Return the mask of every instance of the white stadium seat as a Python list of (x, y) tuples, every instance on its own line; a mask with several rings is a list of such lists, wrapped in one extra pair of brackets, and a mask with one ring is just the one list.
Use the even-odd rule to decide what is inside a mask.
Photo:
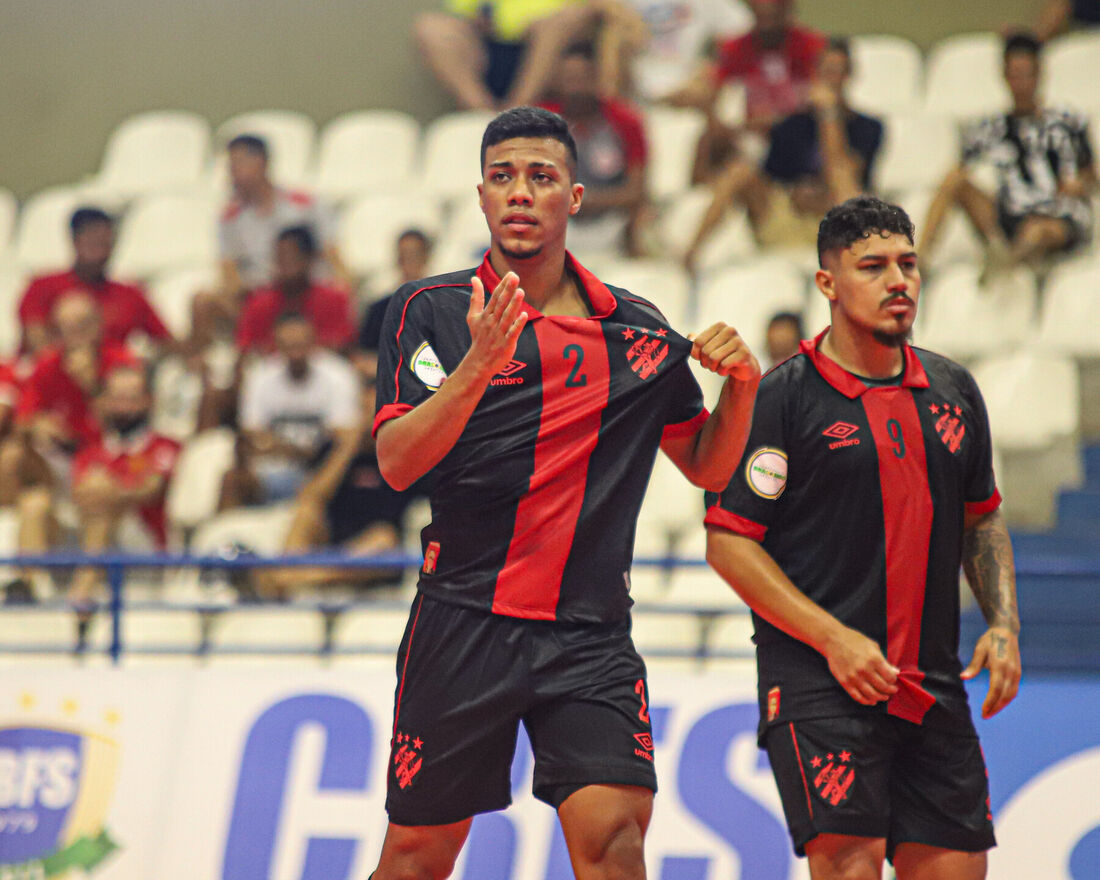
[(37, 193), (27, 200), (20, 215), (14, 246), (14, 261), (28, 272), (36, 274), (61, 270), (69, 266), (74, 258), (69, 224), (73, 211), (85, 204), (79, 189), (69, 187), (53, 187)]
[(441, 224), (440, 212), (435, 202), (425, 199), (395, 194), (365, 196), (349, 204), (342, 213), (339, 230), (341, 255), (351, 271), (361, 277), (379, 271), (393, 264), (396, 238), (405, 229), (415, 227), (432, 236), (437, 234)]
[(957, 265), (943, 271), (923, 289), (915, 334), (917, 344), (953, 358), (964, 359), (993, 354), (1020, 344), (1030, 337), (1034, 330), (1036, 309), (1035, 277), (1029, 270), (1023, 268), (995, 276), (984, 289), (978, 285), (979, 267), (971, 265)]
[(219, 281), (219, 271), (214, 263), (204, 265), (175, 268), (159, 274), (149, 284), (148, 291), (150, 302), (176, 338), (186, 338), (191, 331), (192, 315), (192, 302), (197, 292), (213, 290)]
[(717, 321), (723, 321), (737, 328), (738, 332), (754, 352), (764, 352), (767, 323), (772, 315), (780, 311), (800, 311), (804, 304), (805, 276), (786, 260), (766, 257), (745, 265), (729, 267), (718, 271), (709, 277), (698, 292), (697, 326), (705, 327)]
[(994, 444), (999, 451), (1002, 464), (998, 476), (998, 484), (1006, 500), (1006, 514), (1011, 524), (1037, 528), (1048, 528), (1053, 525), (1057, 492), (1062, 488), (1078, 485), (1082, 477), (1082, 465), (1078, 441), (1080, 422), (1080, 393), (1077, 369), (1071, 360), (1048, 355), (1032, 349), (988, 358), (976, 365), (973, 373), (986, 402)]
[(871, 114), (893, 114), (918, 109), (921, 100), (923, 81), (923, 59), (919, 47), (908, 39), (883, 33), (852, 36), (850, 43), (853, 67), (853, 74), (847, 86), (847, 99), (856, 110)]
[(432, 249), (430, 265), (432, 273), (442, 273), (465, 267), (472, 267), (480, 263), (484, 253), (489, 248), (490, 234), (475, 190), (465, 196), (454, 201)]
[(471, 195), (480, 179), (480, 143), (486, 126), (494, 117), (494, 113), (479, 111), (462, 111), (442, 115), (429, 124), (424, 133), (422, 167), (416, 175), (416, 181), (421, 191), (421, 198), (430, 198), (434, 204)]
[(713, 625), (708, 634), (708, 648), (713, 651), (728, 652), (740, 652), (754, 654), (755, 648), (752, 638), (754, 629), (751, 617), (747, 610), (743, 613), (737, 613), (722, 615)]
[(27, 649), (37, 647), (52, 651), (68, 651), (76, 645), (77, 620), (72, 611), (64, 608), (7, 606), (0, 609), (0, 652), (16, 648)]
[(1097, 89), (1097, 84), (1100, 79), (1100, 31), (1083, 31), (1061, 37), (1049, 43), (1044, 53), (1044, 93), (1048, 102), (1052, 104), (1065, 104), (1079, 110), (1095, 113), (1100, 112), (1100, 93)]
[(167, 492), (166, 505), (169, 522), (180, 529), (192, 529), (212, 516), (216, 511), (222, 476), (232, 466), (236, 436), (231, 429), (217, 428), (205, 431), (190, 438), (181, 451)]
[[(758, 250), (746, 213), (741, 207), (729, 211), (700, 250), (696, 267), (699, 271), (704, 272), (755, 256)], [(680, 259), (687, 250), (712, 199), (709, 188), (699, 185), (673, 200), (662, 210), (659, 219), (660, 235), (670, 256)]]
[(693, 329), (688, 323), (693, 313), (691, 283), (690, 277), (682, 266), (668, 261), (623, 259), (601, 263), (599, 276), (607, 283), (623, 288), (651, 302), (658, 307), (675, 329), (685, 335)]
[(322, 613), (315, 609), (290, 606), (269, 607), (262, 606), (253, 608), (229, 609), (218, 612), (210, 629), (210, 654), (241, 649), (252, 652), (272, 651), (317, 652), (323, 646), (324, 620)]
[(1100, 359), (1100, 335), (1097, 331), (1097, 316), (1100, 312), (1100, 259), (1068, 264), (1055, 270), (1048, 276), (1044, 289), (1038, 343), (1042, 348), (1051, 352), (1081, 359)]
[(209, 156), (210, 144), (210, 126), (202, 116), (186, 111), (160, 111), (140, 114), (127, 119), (114, 130), (107, 144), (99, 172), (89, 183), (90, 192), (111, 198), (127, 200), (139, 196), (190, 189), (199, 184)]
[(971, 119), (1007, 110), (1010, 105), (1010, 97), (1002, 76), (1003, 39), (993, 32), (982, 32), (948, 37), (933, 47), (929, 53), (926, 64), (925, 108), (927, 112), (947, 115), (957, 119)]
[(632, 627), (632, 638), (637, 649), (644, 656), (649, 652), (682, 652), (686, 654), (694, 654), (698, 652), (701, 642), (704, 622), (696, 615), (688, 613), (667, 613), (638, 611), (633, 614)]
[(122, 641), (125, 651), (148, 649), (166, 649), (174, 651), (195, 652), (202, 642), (202, 622), (198, 613), (191, 611), (165, 609), (127, 608), (122, 617)]
[(654, 200), (661, 201), (676, 196), (690, 188), (692, 171), (697, 143), (706, 123), (704, 115), (699, 111), (688, 108), (676, 108), (656, 105), (646, 109), (644, 118), (649, 149), (647, 173), (647, 183), (649, 194)]
[(218, 164), (224, 167), (225, 157), (224, 148), (233, 137), (244, 134), (258, 135), (266, 142), (269, 153), (269, 168), (272, 179), (280, 186), (297, 187), (308, 182), (313, 165), (317, 134), (316, 124), (310, 117), (300, 112), (285, 110), (260, 110), (235, 115), (218, 126), (215, 140), (219, 149)]
[(408, 188), (410, 176), (417, 163), (420, 132), (419, 123), (407, 113), (387, 110), (371, 110), (341, 115), (327, 124), (320, 135), (314, 188), (318, 194), (331, 200), (338, 201), (358, 195)]
[(334, 651), (338, 653), (381, 653), (392, 654), (400, 644), (409, 616), (408, 610), (401, 608), (355, 606), (341, 613), (335, 624), (333, 636)]
[(173, 194), (147, 197), (135, 203), (125, 217), (119, 231), (118, 242), (112, 262), (112, 270), (118, 277), (144, 279), (172, 269), (214, 263), (218, 257), (216, 236), (217, 206), (209, 196)]
[(933, 188), (939, 185), (944, 177), (959, 161), (959, 140), (957, 124), (947, 117), (929, 114), (891, 114), (886, 118), (883, 148), (873, 170), (877, 191), (889, 194), (899, 193), (921, 187)]

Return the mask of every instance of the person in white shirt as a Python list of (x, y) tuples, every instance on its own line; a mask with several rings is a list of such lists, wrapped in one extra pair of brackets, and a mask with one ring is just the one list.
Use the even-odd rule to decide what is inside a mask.
[(296, 495), (324, 444), (355, 428), (358, 417), (359, 385), (356, 372), (348, 361), (316, 346), (312, 325), (303, 317), (292, 312), (280, 318), (276, 331), (277, 353), (254, 362), (245, 373), (240, 398), (239, 421), (242, 434), (236, 465), (223, 480), (221, 510), (247, 503), (283, 501)]

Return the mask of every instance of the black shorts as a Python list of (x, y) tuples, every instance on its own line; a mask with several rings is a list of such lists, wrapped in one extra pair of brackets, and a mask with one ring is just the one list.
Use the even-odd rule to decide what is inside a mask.
[(804, 846), (820, 833), (886, 838), (889, 859), (899, 843), (912, 842), (966, 852), (981, 852), (995, 846), (985, 764), (978, 738), (975, 732), (952, 733), (917, 725), (883, 713), (796, 721), (771, 727), (766, 733), (765, 742), (796, 853), (804, 856)]
[(392, 823), (400, 825), (450, 824), (482, 812), (503, 809), (511, 803), (511, 768), (520, 721), (526, 728), (535, 757), (533, 793), (556, 808), (571, 792), (590, 784), (625, 784), (657, 790), (644, 664), (631, 642), (629, 617), (611, 624), (574, 624), (513, 618), (456, 606), (418, 594), (398, 653), (394, 727), (388, 771), (386, 808)]
[(1012, 214), (1006, 211), (1002, 207), (998, 209), (998, 222), (1007, 239), (1012, 242), (1015, 238), (1020, 226), (1029, 218), (1035, 216), (1059, 220), (1065, 225), (1067, 239), (1064, 245), (1057, 250), (1064, 252), (1071, 250), (1083, 242), (1088, 241), (1091, 236), (1090, 224), (1085, 216), (1075, 216), (1069, 213), (1056, 215), (1032, 214)]

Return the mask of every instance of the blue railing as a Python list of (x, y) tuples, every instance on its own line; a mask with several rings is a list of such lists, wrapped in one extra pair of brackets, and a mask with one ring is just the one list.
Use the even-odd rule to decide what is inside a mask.
[[(109, 594), (105, 609), (110, 615), (110, 637), (107, 653), (116, 664), (126, 650), (121, 623), (127, 608), (215, 613), (226, 610), (226, 605), (212, 602), (126, 602), (126, 572), (131, 568), (190, 569), (227, 571), (266, 568), (322, 567), (403, 571), (420, 567), (421, 557), (400, 552), (356, 557), (337, 551), (266, 558), (246, 553), (233, 557), (174, 554), (106, 554), (57, 553), (0, 558), (0, 565), (27, 568), (72, 568), (92, 565), (105, 571)], [(1059, 632), (1073, 631), (1085, 643), (1080, 651), (1068, 646), (1089, 670), (1100, 669), (1100, 554), (1071, 557), (1023, 555), (1016, 559), (1025, 634), (1032, 623), (1039, 632), (1054, 628), (1046, 637), (1063, 656), (1068, 645), (1061, 644)], [(634, 610), (652, 614), (695, 614), (704, 619), (745, 612), (721, 603), (687, 605), (639, 602)], [(407, 607), (407, 601), (367, 600), (338, 601), (322, 597), (311, 603), (297, 602), (292, 606), (335, 615), (352, 608)], [(673, 556), (653, 556), (636, 558), (633, 566), (666, 569), (707, 567), (706, 560)], [(650, 656), (692, 656), (751, 657), (753, 651), (704, 651), (701, 645), (696, 651), (646, 651)], [(964, 634), (982, 626), (974, 611), (964, 621)], [(73, 608), (63, 600), (36, 607), (46, 609)], [(1052, 578), (1067, 586), (1067, 590), (1046, 590)], [(1051, 655), (1043, 645), (1034, 648), (1041, 659)], [(20, 650), (6, 645), (0, 631), (0, 651)], [(26, 605), (0, 607), (0, 625), (5, 607), (27, 609)], [(1072, 607), (1057, 604), (1070, 595)], [(1043, 588), (1032, 595), (1029, 582)], [(257, 607), (272, 607), (277, 603), (257, 603)], [(261, 653), (279, 653), (279, 649), (265, 650)], [(1050, 665), (1061, 669), (1063, 660)]]

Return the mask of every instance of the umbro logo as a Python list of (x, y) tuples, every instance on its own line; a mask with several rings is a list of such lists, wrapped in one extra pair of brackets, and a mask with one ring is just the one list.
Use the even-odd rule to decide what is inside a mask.
[(524, 378), (511, 375), (524, 369), (528, 365), (521, 361), (513, 359), (490, 380), (490, 385), (516, 385), (524, 383)]
[(848, 446), (855, 446), (860, 444), (860, 438), (852, 436), (859, 430), (859, 426), (842, 421), (838, 421), (822, 432), (823, 436), (834, 439), (835, 442), (830, 443), (828, 447), (831, 450)]
[(652, 735), (648, 732), (634, 734), (634, 738), (640, 747), (634, 747), (634, 755), (646, 761), (653, 762), (653, 751), (654, 745)]

